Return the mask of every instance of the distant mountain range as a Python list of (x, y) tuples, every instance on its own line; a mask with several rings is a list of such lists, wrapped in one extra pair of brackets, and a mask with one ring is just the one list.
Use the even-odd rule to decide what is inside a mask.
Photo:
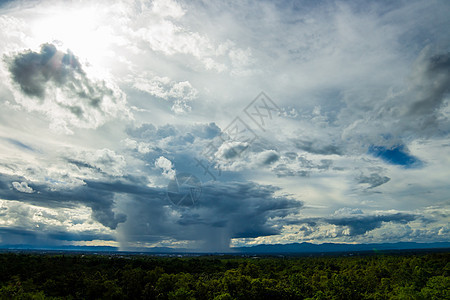
[(305, 243), (280, 244), (268, 245), (258, 245), (250, 247), (231, 248), (234, 250), (241, 253), (267, 254), (274, 253), (318, 253), (341, 252), (377, 251), (382, 250), (401, 250), (424, 249), (446, 248), (450, 250), (450, 242), (421, 243), (411, 242), (386, 243), (368, 244), (346, 244), (332, 243), (314, 244), (305, 242)]
[[(331, 243), (315, 244), (306, 242), (304, 243), (278, 244), (265, 244), (247, 247), (235, 247), (220, 253), (239, 254), (297, 254), (313, 253), (354, 252), (374, 251), (397, 250), (434, 249), (446, 249), (450, 251), (450, 242), (419, 243), (413, 242), (384, 243), (370, 244), (349, 244)], [(81, 252), (118, 252), (119, 248), (104, 246), (74, 246), (46, 247), (31, 245), (0, 245), (0, 250), (7, 251), (13, 250), (24, 251), (28, 250), (33, 251), (56, 251), (54, 250)], [(131, 252), (146, 253), (209, 253), (211, 252), (198, 251), (190, 249), (185, 249), (165, 247), (156, 247), (144, 249), (136, 249)]]

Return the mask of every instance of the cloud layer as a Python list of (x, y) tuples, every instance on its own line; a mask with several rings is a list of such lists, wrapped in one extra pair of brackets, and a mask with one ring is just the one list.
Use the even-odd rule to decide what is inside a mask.
[[(110, 245), (132, 250), (155, 246), (177, 247), (222, 252), (230, 247), (263, 243), (314, 242), (347, 242), (446, 241), (450, 239), (449, 220), (450, 71), (449, 4), (445, 1), (372, 2), (324, 1), (281, 1), (201, 2), (157, 1), (137, 1), (57, 3), (53, 1), (10, 1), (0, 6), (0, 184), (0, 244), (57, 245)], [(191, 205), (176, 205), (169, 192), (177, 199), (196, 196)]]

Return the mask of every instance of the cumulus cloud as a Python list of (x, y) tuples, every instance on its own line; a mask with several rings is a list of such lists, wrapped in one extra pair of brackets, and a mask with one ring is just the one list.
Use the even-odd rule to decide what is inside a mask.
[(13, 187), (18, 191), (20, 192), (27, 193), (32, 193), (35, 191), (30, 187), (29, 187), (27, 182), (12, 182)]
[(145, 142), (138, 142), (135, 140), (133, 140), (128, 138), (124, 140), (123, 141), (123, 142), (127, 148), (134, 149), (138, 151), (139, 153), (144, 154), (148, 153), (152, 151), (152, 148), (150, 144)]
[(130, 117), (131, 115), (126, 105), (126, 96), (116, 87), (105, 81), (90, 79), (84, 71), (78, 58), (70, 51), (65, 52), (58, 50), (54, 44), (43, 44), (39, 52), (35, 52), (31, 50), (9, 55), (5, 57), (12, 80), (18, 87), (23, 96), (15, 93), (15, 101), (22, 105), (25, 109), (44, 113), (51, 119), (52, 125), (55, 129), (62, 130), (67, 133), (72, 133), (71, 127), (90, 128), (95, 128), (103, 124), (110, 119), (118, 117)]
[(171, 161), (166, 158), (162, 156), (160, 156), (155, 162), (155, 166), (162, 169), (163, 171), (163, 176), (168, 177), (166, 178), (173, 179), (174, 177), (176, 172), (175, 171), (173, 168), (173, 165)]
[(161, 77), (155, 76), (149, 79), (150, 75), (147, 73), (138, 77), (134, 77), (130, 80), (135, 88), (148, 93), (159, 98), (172, 102), (172, 111), (176, 113), (183, 113), (191, 111), (191, 106), (189, 106), (189, 102), (193, 100), (197, 97), (198, 91), (187, 81), (175, 82), (166, 77)]

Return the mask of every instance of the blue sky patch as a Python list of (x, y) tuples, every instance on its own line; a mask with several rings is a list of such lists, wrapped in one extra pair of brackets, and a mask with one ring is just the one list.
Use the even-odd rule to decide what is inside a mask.
[(390, 148), (382, 146), (375, 146), (373, 145), (369, 147), (369, 154), (374, 155), (372, 156), (378, 157), (391, 164), (404, 166), (408, 168), (413, 167), (419, 166), (422, 162), (417, 158), (409, 154), (406, 149), (404, 145), (397, 145)]

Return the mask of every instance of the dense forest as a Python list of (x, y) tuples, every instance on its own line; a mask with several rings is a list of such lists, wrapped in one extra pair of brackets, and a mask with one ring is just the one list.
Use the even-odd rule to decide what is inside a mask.
[(8, 253), (0, 254), (0, 299), (450, 299), (450, 252), (443, 253), (385, 254), (358, 256), (298, 257), (250, 257), (228, 256), (172, 257), (103, 255), (47, 254), (20, 254)]

